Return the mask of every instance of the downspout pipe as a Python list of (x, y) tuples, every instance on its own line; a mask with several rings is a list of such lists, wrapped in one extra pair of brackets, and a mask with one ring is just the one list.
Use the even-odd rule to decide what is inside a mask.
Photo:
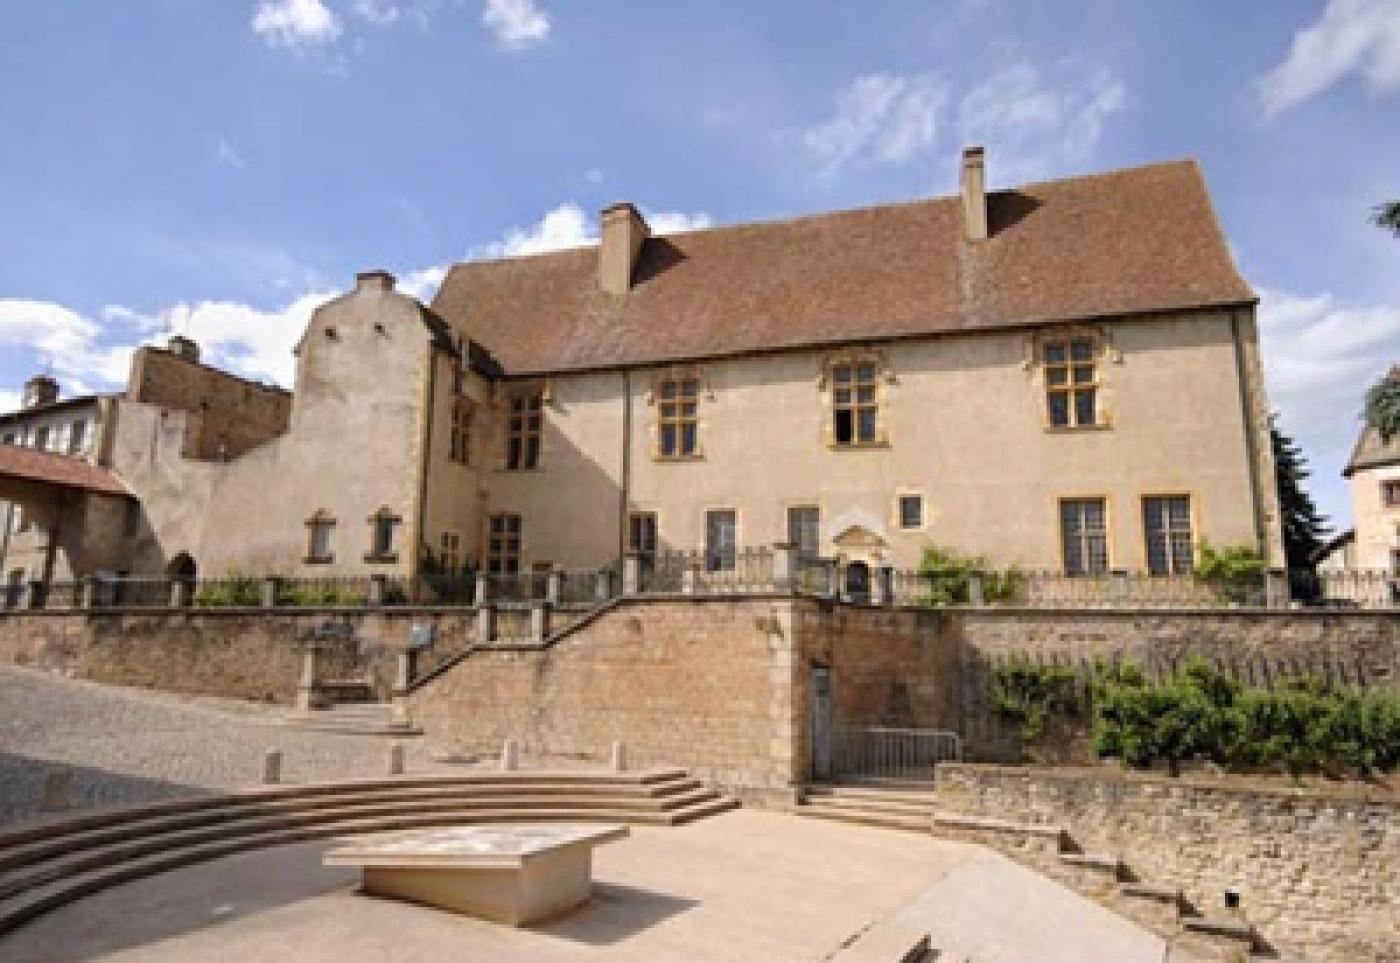
[(624, 400), (621, 461), (621, 482), (619, 502), (618, 545), (617, 559), (622, 559), (627, 549), (627, 534), (630, 499), (632, 430), (632, 399), (630, 369), (623, 369), (622, 376), (623, 402)]

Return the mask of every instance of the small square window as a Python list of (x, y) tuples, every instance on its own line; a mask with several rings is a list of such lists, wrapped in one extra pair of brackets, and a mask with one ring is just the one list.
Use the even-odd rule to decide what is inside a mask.
[(918, 529), (923, 527), (924, 503), (922, 495), (901, 495), (899, 499), (899, 517), (900, 527), (904, 529)]

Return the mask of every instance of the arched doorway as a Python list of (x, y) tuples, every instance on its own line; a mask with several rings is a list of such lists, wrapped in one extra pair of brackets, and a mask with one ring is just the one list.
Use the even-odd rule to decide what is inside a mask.
[(853, 561), (846, 566), (845, 573), (845, 595), (848, 601), (858, 604), (867, 604), (870, 599), (870, 568), (864, 561)]

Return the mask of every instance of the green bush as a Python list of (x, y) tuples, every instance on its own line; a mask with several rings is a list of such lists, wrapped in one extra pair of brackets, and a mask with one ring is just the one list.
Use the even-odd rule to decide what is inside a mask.
[(1242, 604), (1262, 601), (1265, 564), (1253, 547), (1241, 545), (1216, 548), (1203, 539), (1198, 545), (1196, 562), (1193, 572), (1197, 580), (1210, 586), (1231, 602)]
[(920, 604), (931, 606), (964, 605), (970, 602), (970, 578), (975, 573), (982, 573), (983, 599), (987, 602), (1012, 601), (1019, 593), (1023, 577), (1015, 567), (1002, 572), (988, 571), (986, 559), (980, 556), (962, 556), (950, 550), (934, 546), (926, 546), (923, 552), (918, 572), (927, 583), (927, 594), (920, 600)]
[(992, 708), (998, 718), (1017, 725), (1023, 742), (1034, 743), (1044, 737), (1046, 720), (1053, 715), (1076, 715), (1080, 709), (1076, 688), (1076, 676), (1073, 670), (1065, 667), (1036, 665), (1025, 659), (1013, 659), (997, 667), (992, 680)]
[(261, 605), (261, 579), (236, 573), (232, 573), (224, 579), (203, 585), (196, 594), (193, 601), (196, 606), (217, 607), (248, 606), (253, 607)]

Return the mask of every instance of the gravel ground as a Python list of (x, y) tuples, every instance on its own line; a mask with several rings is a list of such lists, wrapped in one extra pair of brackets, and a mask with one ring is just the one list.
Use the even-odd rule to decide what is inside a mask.
[[(0, 823), (95, 806), (115, 805), (254, 785), (261, 777), (263, 756), (269, 747), (282, 750), (284, 782), (304, 782), (385, 774), (391, 738), (305, 731), (281, 725), (286, 708), (201, 696), (190, 696), (85, 682), (32, 670), (0, 666)], [(436, 771), (458, 768), (431, 761), (423, 738), (403, 739), (409, 771)]]

